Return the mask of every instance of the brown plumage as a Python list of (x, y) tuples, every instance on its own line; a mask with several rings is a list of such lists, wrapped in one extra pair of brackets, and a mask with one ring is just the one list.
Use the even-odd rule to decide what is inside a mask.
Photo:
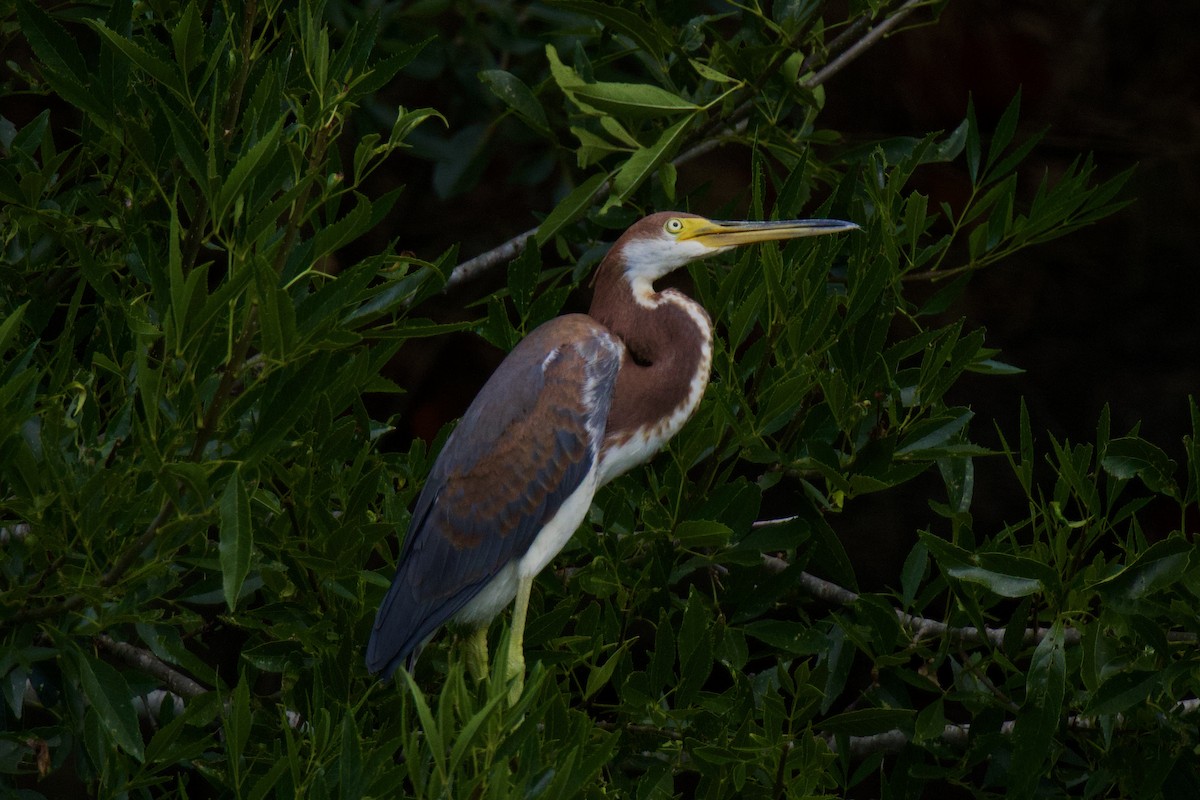
[[(848, 230), (856, 226), (833, 220), (722, 223), (687, 214), (666, 212), (644, 218), (620, 236), (597, 270), (593, 302), (588, 315), (566, 315), (542, 325), (517, 345), (484, 386), (443, 448), (416, 504), (391, 587), (378, 612), (367, 652), (367, 668), (388, 678), (403, 661), (412, 660), (436, 629), (452, 618), (477, 628), (472, 653), (486, 653), (486, 623), (516, 597), (508, 670), (518, 696), (524, 667), (520, 638), (532, 579), (563, 547), (584, 517), (597, 487), (653, 456), (697, 408), (708, 380), (712, 354), (712, 324), (704, 308), (678, 290), (655, 291), (653, 282), (686, 263), (747, 243)], [(472, 663), (476, 677), (486, 670)]]

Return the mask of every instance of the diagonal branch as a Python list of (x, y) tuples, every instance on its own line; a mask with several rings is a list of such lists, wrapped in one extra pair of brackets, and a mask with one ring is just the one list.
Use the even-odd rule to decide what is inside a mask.
[(125, 642), (116, 641), (106, 634), (100, 634), (94, 638), (99, 645), (128, 664), (161, 681), (173, 694), (190, 699), (206, 693), (211, 690), (167, 664), (152, 653), (148, 651)]

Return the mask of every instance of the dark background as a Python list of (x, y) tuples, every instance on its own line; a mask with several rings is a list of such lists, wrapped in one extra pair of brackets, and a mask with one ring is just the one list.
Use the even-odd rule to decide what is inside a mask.
[[(1182, 463), (1182, 437), (1190, 431), (1187, 396), (1200, 392), (1200, 326), (1195, 309), (1200, 286), (1193, 229), (1200, 210), (1200, 2), (1170, 2), (959, 0), (950, 4), (938, 23), (900, 31), (873, 47), (828, 83), (822, 126), (843, 132), (849, 143), (952, 129), (962, 121), (971, 96), (982, 130), (990, 130), (1019, 89), (1023, 95), (1018, 141), (1042, 129), (1048, 133), (1023, 167), (1021, 193), (1027, 199), (1044, 176), (1054, 177), (1081, 154), (1093, 154), (1099, 181), (1137, 165), (1123, 193), (1133, 205), (1094, 226), (1026, 251), (977, 275), (950, 314), (987, 329), (987, 343), (1026, 373), (1006, 378), (967, 376), (950, 398), (976, 411), (971, 436), (985, 445), (998, 445), (993, 419), (1011, 443), (1017, 441), (1019, 402), (1026, 400), (1039, 454), (1050, 450), (1049, 436), (1079, 444), (1093, 441), (1102, 407), (1110, 405), (1114, 437), (1141, 423), (1141, 434)], [(464, 260), (537, 223), (533, 215), (553, 206), (547, 188), (511, 179), (512, 164), (494, 158), (472, 191), (441, 200), (429, 188), (433, 173), (405, 175), (403, 246), (429, 259), (460, 240)], [(445, 422), (459, 416), (502, 355), (471, 334), (458, 334), (404, 348), (393, 378), (411, 391), (402, 401), (394, 445), (416, 436), (430, 439)], [(863, 588), (894, 583), (896, 569), (920, 528), (939, 523), (926, 506), (926, 498), (942, 499), (939, 478), (933, 474), (898, 491), (859, 499), (836, 525), (851, 552), (874, 554), (858, 565)], [(1026, 504), (1004, 458), (978, 459), (973, 511), (980, 536), (1026, 515)], [(725, 148), (680, 170), (679, 187), (708, 185), (705, 213), (716, 212), (723, 191), (733, 197), (749, 183), (746, 152)], [(961, 200), (969, 184), (963, 161), (918, 172), (919, 188), (932, 202)], [(502, 268), (492, 275), (421, 310), (440, 319), (468, 319), (480, 312), (463, 306), (503, 283)], [(453, 112), (453, 99), (427, 98), (433, 105)], [(1178, 525), (1177, 510), (1163, 525)]]

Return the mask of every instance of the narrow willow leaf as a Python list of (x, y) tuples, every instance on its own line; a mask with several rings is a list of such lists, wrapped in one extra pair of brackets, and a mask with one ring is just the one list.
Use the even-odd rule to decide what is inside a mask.
[(97, 93), (90, 90), (88, 70), (79, 48), (66, 31), (36, 4), (25, 0), (19, 0), (16, 7), (19, 30), (45, 68), (42, 72), (47, 82), (60, 95), (70, 103), (88, 111), (101, 120), (108, 122), (114, 120), (113, 109), (107, 108), (99, 101)]
[(569, 94), (575, 87), (581, 85), (585, 82), (582, 76), (574, 69), (563, 63), (559, 56), (556, 48), (549, 43), (545, 49), (552, 76), (558, 86), (565, 94)]
[(673, 533), (679, 547), (693, 549), (711, 547), (720, 547), (728, 543), (732, 535), (732, 530), (725, 524), (709, 520), (685, 520), (678, 525)]
[(989, 145), (985, 166), (985, 170), (990, 170), (1011, 142), (1015, 132), (1019, 116), (1021, 101), (1021, 90), (1019, 86), (1017, 92), (1003, 113), (993, 133), (992, 139)]
[(49, 68), (82, 84), (87, 80), (88, 70), (78, 45), (57, 22), (43, 11), (38, 5), (27, 0), (19, 0), (16, 7), (20, 30), (41, 62)]
[(1065, 645), (1062, 620), (1056, 620), (1048, 633), (1035, 649), (1026, 679), (1026, 697), (1016, 721), (1013, 733), (1013, 752), (1009, 775), (1010, 796), (1019, 798), (1032, 797), (1040, 779), (1045, 772), (1045, 764), (1051, 753), (1051, 744), (1061, 720), (1066, 678)]
[(219, 532), (219, 558), (222, 574), (222, 589), (227, 606), (231, 611), (235, 609), (237, 600), (249, 569), (253, 544), (253, 531), (250, 512), (249, 496), (240, 470), (236, 470), (227, 482), (219, 502), (220, 521)]
[(897, 729), (911, 731), (914, 723), (914, 711), (909, 709), (865, 708), (839, 713), (821, 721), (820, 728), (823, 733), (832, 734), (842, 734), (852, 736), (868, 736)]
[(1084, 710), (1085, 715), (1104, 716), (1127, 712), (1137, 706), (1144, 704), (1153, 694), (1172, 683), (1180, 674), (1188, 671), (1191, 665), (1185, 661), (1172, 663), (1163, 670), (1136, 670), (1117, 673), (1101, 684)]
[(606, 174), (600, 173), (590, 177), (571, 192), (549, 213), (538, 228), (536, 238), (539, 247), (549, 241), (566, 226), (583, 216), (591, 205), (593, 198), (606, 182), (607, 178)]
[(25, 310), (28, 305), (28, 301), (19, 306), (5, 317), (0, 323), (0, 355), (5, 354), (10, 342), (17, 331), (20, 325)]
[(697, 105), (655, 85), (611, 82), (599, 82), (576, 85), (570, 88), (570, 95), (583, 101), (586, 105), (614, 115), (638, 119), (698, 111)]
[(914, 742), (932, 742), (940, 739), (945, 729), (946, 722), (943, 699), (939, 696), (934, 702), (921, 709), (916, 718), (913, 735)]
[(696, 72), (703, 78), (718, 83), (727, 83), (740, 82), (734, 78), (720, 71), (705, 63), (698, 60), (689, 58), (689, 63)]
[(592, 668), (589, 672), (582, 699), (590, 698), (610, 683), (614, 672), (624, 656), (629, 643), (625, 643), (608, 657), (602, 665)]
[(405, 669), (401, 668), (396, 672), (401, 676), (407, 687), (409, 697), (416, 708), (421, 727), (424, 732), (426, 741), (438, 772), (444, 777), (447, 773), (446, 754), (443, 744), (443, 733), (435, 721), (432, 713), (424, 694), (413, 679)]
[(979, 374), (992, 375), (1011, 375), (1022, 374), (1027, 371), (1020, 367), (1013, 365), (991, 358), (986, 358), (972, 363), (966, 367), (967, 371)]
[(283, 118), (281, 116), (262, 138), (240, 157), (229, 173), (218, 194), (214, 216), (219, 219), (223, 218), (237, 197), (243, 193), (247, 184), (277, 149), (282, 129)]
[(365, 195), (355, 192), (355, 206), (337, 221), (319, 228), (313, 238), (313, 249), (311, 258), (314, 262), (322, 259), (327, 255), (358, 238), (370, 228), (373, 219), (372, 204)]
[(90, 20), (91, 27), (107, 41), (132, 64), (136, 66), (167, 88), (182, 101), (187, 101), (188, 97), (181, 72), (175, 65), (154, 55), (135, 42), (111, 30), (99, 20)]
[(249, 683), (247, 677), (243, 674), (234, 690), (232, 698), (227, 707), (223, 725), (227, 755), (235, 784), (241, 784), (242, 757), (251, 734), (252, 716), (250, 705)]
[(922, 163), (944, 163), (952, 161), (960, 155), (966, 146), (969, 123), (964, 120), (944, 139), (929, 150), (926, 156), (922, 159)]
[(507, 702), (507, 695), (502, 692), (496, 692), (491, 696), (486, 704), (472, 715), (456, 734), (449, 757), (449, 768), (452, 773), (458, 770), (463, 759), (472, 748), (477, 747), (476, 734), (489, 720), (503, 704)]
[(360, 733), (352, 712), (348, 709), (342, 723), (341, 749), (337, 758), (338, 783), (341, 797), (350, 800), (356, 800), (363, 795), (366, 783), (364, 772), (363, 754)]
[(673, 125), (662, 133), (654, 145), (637, 151), (622, 165), (614, 179), (614, 192), (606, 206), (618, 205), (628, 199), (641, 184), (656, 171), (660, 163), (671, 156), (683, 140), (685, 132), (693, 117), (689, 116)]
[(969, 98), (966, 123), (967, 127), (965, 145), (966, 158), (969, 176), (973, 185), (977, 185), (978, 181), (980, 161), (982, 156), (981, 149), (980, 135), (973, 102), (973, 98)]
[(1004, 574), (973, 565), (961, 565), (945, 568), (946, 574), (964, 582), (980, 584), (999, 596), (1014, 598), (1022, 597), (1039, 592), (1042, 588), (1040, 582), (1036, 579)]
[(551, 136), (550, 127), (544, 111), (534, 94), (520, 78), (504, 70), (496, 69), (481, 71), (478, 77), (492, 92), (498, 98), (532, 129), (545, 136)]
[(108, 664), (81, 651), (76, 660), (84, 693), (98, 715), (106, 733), (116, 745), (139, 761), (144, 761), (144, 746), (136, 712), (131, 702), (132, 693), (129, 686), (121, 674)]
[(965, 428), (974, 415), (972, 411), (960, 408), (955, 416), (949, 418), (941, 417), (919, 426), (905, 439), (895, 452), (895, 456), (910, 456), (945, 446), (954, 437)]
[(191, 0), (187, 5), (171, 33), (172, 43), (177, 62), (183, 71), (185, 78), (187, 73), (200, 62), (203, 55), (203, 49), (204, 27), (195, 0)]

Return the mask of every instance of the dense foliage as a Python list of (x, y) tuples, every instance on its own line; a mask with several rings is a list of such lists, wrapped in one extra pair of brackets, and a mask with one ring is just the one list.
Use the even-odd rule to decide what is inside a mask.
[[(8, 63), (0, 141), (0, 788), (31, 799), (83, 788), (101, 797), (562, 797), (1065, 796), (1198, 796), (1200, 564), (1192, 538), (1200, 479), (1197, 404), (1184, 465), (1103, 417), (1091, 444), (1040, 438), (1026, 413), (998, 453), (972, 443), (972, 410), (946, 400), (962, 374), (1014, 372), (953, 304), (973, 272), (1114, 212), (1124, 176), (1100, 183), (1088, 158), (1032, 185), (1018, 170), (1038, 141), (1017, 139), (1018, 98), (991, 131), (981, 130), (969, 105), (957, 129), (852, 147), (820, 124), (825, 81), (846, 58), (906, 24), (936, 21), (939, 2), (757, 3), (591, 2), (353, 4), (274, 0), (41, 4), (22, 0), (0, 17)], [(413, 674), (381, 685), (365, 672), (361, 654), (415, 496), (439, 442), (394, 448), (363, 398), (405, 391), (380, 373), (410, 340), (469, 328), (503, 348), (560, 310), (618, 231), (650, 209), (762, 218), (833, 216), (859, 221), (863, 233), (766, 247), (691, 269), (694, 294), (718, 321), (714, 379), (697, 416), (663, 455), (600, 492), (586, 525), (536, 585), (525, 643), (531, 674), (512, 708), (499, 681), (469, 683), (451, 634), (433, 641)], [(545, 189), (535, 237), (459, 267), (458, 250), (413, 255), (400, 228), (366, 254), (401, 192), (412, 144), (437, 163), (432, 182), (403, 192), (471, 195), (490, 159), (516, 152), (514, 179)], [(858, 593), (853, 564), (837, 534), (840, 513), (871, 493), (911, 491), (918, 476), (937, 476), (939, 491), (911, 501), (929, 510), (887, 592)], [(750, 182), (734, 211), (676, 186), (680, 168), (712, 157), (718, 144), (747, 163)], [(974, 463), (1006, 459), (1026, 499), (1001, 530), (973, 526)], [(461, 323), (430, 321), (421, 306), (449, 282), (462, 286), (513, 253), (505, 285)], [(914, 190), (912, 177), (947, 161), (964, 165), (970, 183), (953, 203)], [(435, 109), (387, 105), (394, 96), (441, 98)]]

